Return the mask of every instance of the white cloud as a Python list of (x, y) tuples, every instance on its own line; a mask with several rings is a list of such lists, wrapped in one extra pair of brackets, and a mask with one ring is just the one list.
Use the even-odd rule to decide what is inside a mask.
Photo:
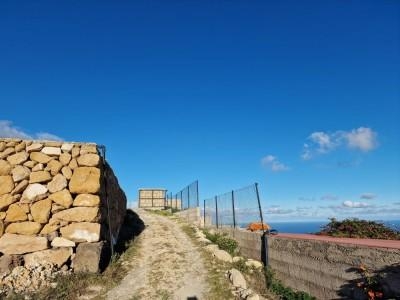
[(269, 168), (274, 172), (278, 172), (285, 171), (289, 170), (289, 167), (279, 161), (276, 157), (271, 155), (267, 155), (261, 159), (261, 163), (264, 167)]
[(350, 148), (354, 148), (362, 151), (365, 152), (371, 151), (377, 147), (377, 133), (370, 129), (371, 128), (359, 127), (361, 128), (351, 130), (351, 132), (345, 133), (344, 134), (344, 135), (347, 140), (348, 145)]
[(322, 132), (313, 132), (309, 137), (310, 140), (318, 145), (318, 146), (317, 150), (322, 153), (324, 153), (328, 152), (335, 147), (336, 143), (334, 141), (334, 136), (330, 136), (329, 134)]
[(352, 208), (362, 208), (367, 207), (370, 205), (364, 202), (355, 202), (351, 201), (347, 200), (349, 201), (344, 201), (342, 204), (343, 207)]
[(290, 214), (294, 212), (294, 210), (292, 209), (284, 209), (279, 207), (273, 206), (275, 207), (271, 207), (267, 209), (266, 214), (278, 214), (280, 215), (285, 214)]
[(0, 120), (0, 137), (7, 138), (14, 138), (29, 139), (50, 140), (61, 140), (63, 139), (53, 134), (48, 133), (44, 132), (41, 132), (33, 134), (29, 134), (25, 132), (21, 129), (16, 126), (14, 126), (12, 122), (7, 120)]
[(29, 139), (32, 137), (23, 131), (17, 127), (13, 126), (12, 122), (10, 121), (4, 120), (0, 120), (0, 137), (7, 138), (16, 138)]
[(361, 200), (362, 199), (371, 200), (376, 198), (377, 196), (376, 194), (370, 193), (364, 193), (360, 195)]
[(298, 197), (299, 202), (300, 201), (304, 201), (311, 202), (316, 201), (315, 197), (308, 197), (300, 196), (302, 197)]
[(329, 194), (328, 194), (321, 196), (321, 200), (333, 200), (331, 201), (336, 200), (338, 199), (338, 196)]
[(303, 151), (301, 155), (303, 160), (309, 160), (320, 154), (326, 154), (340, 147), (346, 147), (364, 152), (370, 151), (376, 148), (378, 144), (377, 139), (377, 133), (370, 128), (364, 127), (360, 127), (349, 131), (336, 131), (332, 133), (324, 132), (320, 131), (311, 133), (307, 138), (308, 142), (303, 145)]

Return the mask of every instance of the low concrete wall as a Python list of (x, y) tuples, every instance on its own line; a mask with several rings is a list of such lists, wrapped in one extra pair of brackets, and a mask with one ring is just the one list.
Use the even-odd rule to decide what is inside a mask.
[[(370, 270), (379, 272), (385, 277), (383, 285), (385, 290), (385, 295), (389, 297), (400, 297), (400, 250), (396, 249), (377, 248), (355, 245), (350, 245), (321, 241), (298, 239), (275, 236), (267, 236), (269, 264), (274, 271), (277, 278), (281, 280), (284, 284), (298, 290), (304, 291), (314, 296), (318, 299), (364, 299), (362, 294), (355, 286), (354, 279), (359, 279), (360, 275), (354, 270), (362, 263)], [(226, 232), (238, 242), (243, 255), (261, 261), (262, 235), (243, 230), (221, 229), (221, 231)]]
[(197, 226), (201, 226), (201, 222), (202, 220), (199, 206), (195, 208), (191, 208), (174, 213), (177, 216), (183, 219), (189, 223), (196, 224)]

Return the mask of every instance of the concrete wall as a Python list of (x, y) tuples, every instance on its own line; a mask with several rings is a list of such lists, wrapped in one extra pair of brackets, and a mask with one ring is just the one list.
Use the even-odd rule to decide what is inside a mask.
[(71, 143), (51, 141), (33, 141), (13, 139), (0, 139), (0, 252), (4, 255), (23, 255), (25, 260), (33, 257), (51, 260), (62, 252), (64, 259), (57, 264), (70, 264), (71, 259), (78, 256), (76, 249), (82, 244), (116, 241), (126, 210), (126, 198), (110, 166), (103, 161), (96, 144), (82, 143)]
[(199, 207), (195, 207), (197, 208), (191, 208), (174, 213), (174, 215), (175, 215), (183, 219), (189, 223), (196, 224), (197, 226), (201, 226), (201, 222), (202, 220)]
[[(268, 248), (269, 264), (275, 272), (276, 277), (286, 285), (298, 290), (305, 291), (319, 299), (363, 299), (363, 295), (355, 286), (353, 280), (361, 277), (355, 270), (361, 263), (371, 270), (376, 271), (386, 277), (384, 281), (385, 295), (400, 298), (400, 249), (372, 248), (364, 246), (348, 245), (322, 241), (286, 238), (275, 236), (268, 236)], [(261, 234), (243, 230), (221, 229), (238, 241), (243, 255), (254, 259), (261, 260), (261, 251), (262, 245)]]

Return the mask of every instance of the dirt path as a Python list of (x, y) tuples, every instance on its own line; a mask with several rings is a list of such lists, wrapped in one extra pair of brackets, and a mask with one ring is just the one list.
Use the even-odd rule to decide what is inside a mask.
[(119, 285), (107, 293), (107, 299), (199, 299), (203, 299), (202, 295), (208, 290), (206, 280), (207, 272), (203, 265), (203, 261), (199, 251), (193, 244), (189, 237), (181, 230), (180, 225), (167, 218), (139, 210), (138, 214), (145, 224), (146, 228), (139, 237), (137, 241), (137, 253), (129, 263), (132, 267), (132, 269)]

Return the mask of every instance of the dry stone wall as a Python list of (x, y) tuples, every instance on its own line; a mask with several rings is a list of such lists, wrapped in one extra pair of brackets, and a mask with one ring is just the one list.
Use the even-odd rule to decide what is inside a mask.
[[(104, 245), (115, 242), (126, 211), (126, 198), (111, 168), (103, 159), (96, 144), (47, 141), (33, 141), (10, 139), (0, 139), (0, 249), (1, 255), (0, 262), (11, 256), (23, 256), (22, 264), (29, 265), (40, 263), (49, 263), (60, 267), (64, 265), (80, 271), (97, 271), (92, 262), (85, 266), (86, 261), (79, 258), (79, 253), (87, 254), (79, 249), (92, 248), (97, 245), (99, 249)], [(90, 248), (84, 245), (91, 243)]]

